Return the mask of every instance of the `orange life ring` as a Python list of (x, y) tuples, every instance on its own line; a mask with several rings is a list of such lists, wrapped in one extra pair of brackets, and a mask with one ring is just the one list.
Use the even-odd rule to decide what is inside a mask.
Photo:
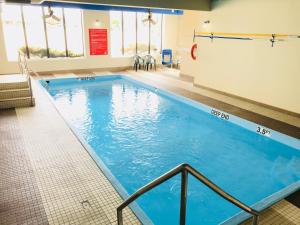
[(197, 44), (193, 44), (191, 50), (191, 56), (193, 60), (196, 60), (195, 50), (197, 50)]

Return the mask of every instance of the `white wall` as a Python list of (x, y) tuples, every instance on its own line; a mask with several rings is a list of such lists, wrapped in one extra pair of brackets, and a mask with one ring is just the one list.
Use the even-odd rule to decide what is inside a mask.
[(184, 11), (184, 15), (183, 16), (179, 18), (178, 37), (178, 47), (181, 58), (181, 73), (187, 75), (192, 76), (194, 77), (198, 72), (198, 64), (196, 61), (192, 60), (190, 53), (191, 46), (193, 45), (193, 37), (194, 29), (198, 27), (199, 27), (200, 21), (202, 21), (202, 12), (196, 11)]
[[(110, 55), (110, 45), (114, 43), (111, 43), (109, 37), (109, 54), (106, 56), (89, 56), (89, 45), (88, 28), (95, 28), (95, 21), (99, 19), (101, 26), (96, 28), (106, 28), (109, 30), (110, 23), (109, 18), (109, 11), (95, 11), (83, 10), (83, 24), (85, 32), (84, 31), (85, 38), (84, 42), (85, 46), (85, 56), (81, 58), (70, 58), (48, 59), (33, 59), (28, 61), (33, 70), (38, 72), (45, 71), (67, 70), (84, 69), (105, 68), (120, 67), (124, 67), (131, 66), (132, 62), (131, 58), (122, 57), (118, 58), (112, 57)], [(178, 16), (170, 15), (165, 15), (165, 26), (166, 30), (164, 33), (164, 47), (168, 47), (173, 48), (176, 46), (177, 28)], [(4, 44), (3, 31), (1, 24), (0, 27), (0, 74), (18, 73), (19, 70), (17, 62), (11, 62), (7, 61), (6, 52)]]
[(163, 49), (174, 49), (174, 51), (176, 50), (178, 43), (178, 29), (179, 19), (181, 16), (168, 15), (164, 15), (164, 26), (163, 41), (164, 39), (163, 45)]
[[(271, 44), (268, 40), (250, 41), (224, 40), (214, 40), (213, 44), (209, 39), (197, 39), (198, 47), (198, 57), (197, 61), (185, 60), (182, 64), (182, 73), (191, 75), (195, 77), (195, 83), (201, 85), (243, 97), (277, 107), (298, 113), (300, 113), (300, 90), (299, 86), (300, 82), (300, 39), (293, 39), (283, 42), (275, 43), (275, 47), (271, 48)], [(202, 31), (244, 33), (271, 33), (300, 34), (300, 0), (220, 0), (214, 1), (212, 12), (205, 12), (185, 14), (181, 19), (180, 31), (181, 35), (179, 43), (183, 43), (186, 47), (190, 47), (192, 43), (187, 40), (191, 33), (191, 28), (188, 28), (189, 25), (196, 27)], [(212, 21), (207, 28), (202, 27), (201, 23), (206, 20)]]

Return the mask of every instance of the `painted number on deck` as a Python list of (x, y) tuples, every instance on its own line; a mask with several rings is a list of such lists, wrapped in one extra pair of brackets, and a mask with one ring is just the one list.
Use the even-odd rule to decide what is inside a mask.
[(218, 117), (222, 119), (229, 120), (229, 115), (214, 109), (212, 109), (211, 112), (211, 114)]
[(95, 80), (95, 77), (88, 76), (86, 77), (82, 77), (76, 79), (80, 80)]
[(271, 135), (271, 134), (270, 130), (267, 129), (260, 126), (258, 126), (256, 132), (262, 135), (270, 137)]

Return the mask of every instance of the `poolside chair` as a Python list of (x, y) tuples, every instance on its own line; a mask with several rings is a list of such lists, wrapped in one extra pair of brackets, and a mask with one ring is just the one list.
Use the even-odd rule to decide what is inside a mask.
[(134, 66), (133, 64), (133, 68), (137, 73), (137, 70), (142, 68), (142, 66), (144, 70), (144, 60), (141, 56), (137, 55), (136, 54), (133, 58)]
[(172, 50), (170, 49), (163, 49), (162, 52), (162, 65), (170, 66), (169, 65), (172, 67), (173, 63), (172, 54)]
[(148, 72), (148, 70), (153, 68), (153, 66), (156, 71), (156, 60), (153, 56), (148, 54), (149, 55), (145, 55), (144, 58), (144, 64), (145, 62), (144, 70), (147, 70)]

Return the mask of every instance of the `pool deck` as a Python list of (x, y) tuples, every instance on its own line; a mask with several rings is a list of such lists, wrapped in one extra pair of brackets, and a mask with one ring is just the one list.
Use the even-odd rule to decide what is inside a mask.
[[(95, 163), (59, 114), (44, 91), (33, 81), (34, 95), (36, 99), (36, 106), (31, 108), (21, 108), (0, 111), (0, 225), (31, 224), (109, 224), (116, 225), (116, 207), (122, 203), (122, 199)], [(166, 89), (247, 119), (298, 138), (300, 134), (300, 118), (250, 103), (197, 87), (193, 87), (191, 80), (178, 78), (168, 74), (148, 72), (139, 72), (127, 71), (121, 73), (161, 88)], [(300, 224), (300, 208), (286, 200), (282, 200), (262, 213), (259, 224), (276, 224), (280, 225), (287, 224)], [(65, 73), (50, 73), (42, 78), (69, 77), (84, 76), (88, 73), (76, 72)], [(140, 224), (138, 220), (128, 208), (124, 213), (125, 224)], [(100, 72), (90, 71), (89, 74), (112, 74), (109, 72)], [(249, 220), (242, 224), (250, 224)]]

